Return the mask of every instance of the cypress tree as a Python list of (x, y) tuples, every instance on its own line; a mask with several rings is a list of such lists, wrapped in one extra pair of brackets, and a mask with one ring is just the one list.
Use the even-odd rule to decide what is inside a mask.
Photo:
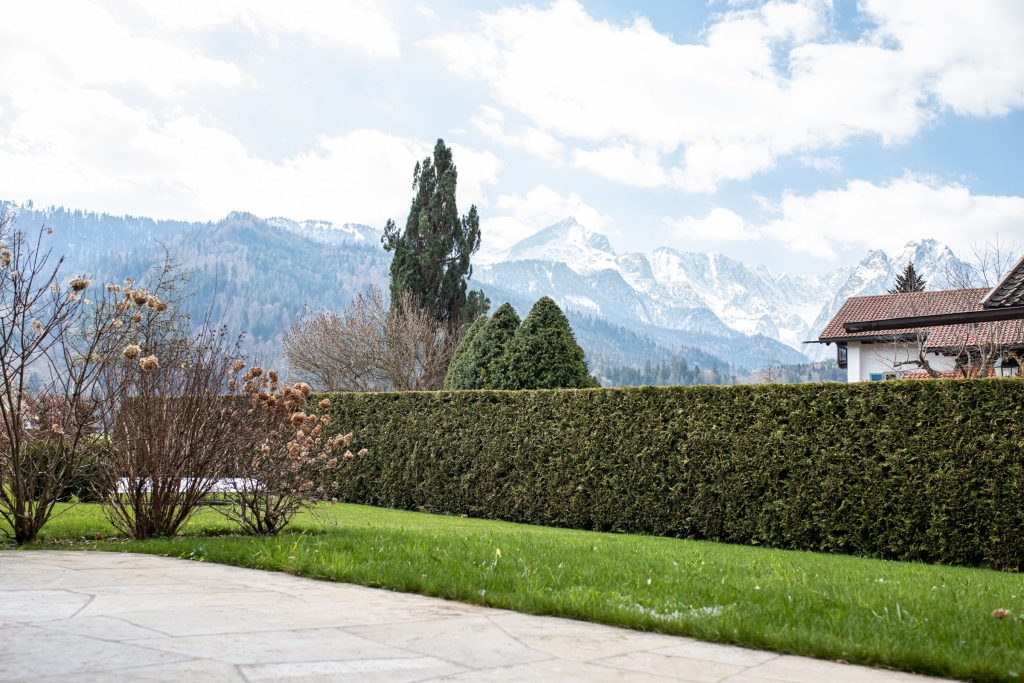
[(554, 301), (548, 297), (542, 297), (536, 303), (509, 343), (503, 358), (499, 361), (493, 388), (504, 389), (514, 389), (586, 388), (599, 386), (596, 379), (590, 375), (582, 348), (578, 345), (568, 320)]
[(918, 275), (912, 262), (909, 262), (902, 273), (897, 275), (894, 287), (888, 291), (892, 294), (901, 293), (918, 292), (925, 291), (926, 283), (924, 279)]
[(393, 220), (387, 220), (382, 241), (385, 249), (394, 253), (391, 265), (391, 299), (394, 305), (403, 290), (410, 290), (422, 306), (433, 313), (438, 320), (454, 325), (467, 324), (486, 312), (489, 302), (481, 291), (467, 293), (467, 281), (472, 275), (471, 257), (480, 247), (479, 217), (475, 205), (471, 206), (468, 213), (460, 218), (456, 204), (457, 172), (450, 149), (439, 138), (434, 149), (433, 156), (415, 164), (412, 188), (414, 193), (404, 230), (399, 230)]
[(445, 389), (462, 389), (479, 388), (471, 386), (475, 374), (473, 370), (471, 347), (473, 341), (480, 331), (488, 321), (487, 316), (478, 316), (467, 330), (453, 356), (446, 374), (444, 386)]
[(520, 319), (514, 308), (506, 302), (496, 310), (493, 316), (482, 325), (470, 344), (466, 355), (460, 362), (460, 367), (453, 376), (451, 386), (446, 384), (446, 388), (457, 389), (481, 389), (496, 388), (494, 379), (510, 342), (520, 327)]

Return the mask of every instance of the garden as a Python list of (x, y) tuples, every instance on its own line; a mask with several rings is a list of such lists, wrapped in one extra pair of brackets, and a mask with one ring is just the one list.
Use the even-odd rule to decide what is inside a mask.
[(978, 681), (1016, 680), (1024, 662), (1024, 580), (1019, 572), (1024, 551), (1024, 482), (1019, 415), (1024, 382), (985, 380), (880, 384), (519, 391), (460, 391), (309, 395), (306, 405), (328, 421), (320, 437), (359, 445), (367, 450), (316, 470), (315, 484), (283, 528), (240, 527), (220, 494), (200, 500), (174, 532), (132, 539), (100, 503), (61, 502), (29, 548), (139, 552), (230, 564), (417, 593), (540, 614), (554, 615), (802, 655)]
[[(335, 378), (367, 381), (367, 390), (319, 393), (256, 362), (226, 327), (189, 310), (187, 279), (170, 259), (134, 279), (101, 282), (82, 276), (64, 279), (45, 247), (46, 228), (33, 237), (19, 231), (0, 213), (0, 535), (14, 547), (151, 553), (284, 572), (803, 655), (979, 681), (1018, 680), (1024, 667), (1024, 380), (991, 380), (617, 389), (597, 388), (566, 319), (551, 299), (542, 298), (523, 322), (509, 306), (485, 319), (486, 302), (457, 287), (462, 303), (442, 321), (401, 289), (389, 308), (372, 299), (346, 317), (316, 316), (292, 330), (290, 350), (318, 362), (319, 341), (339, 327), (364, 363), (338, 353)], [(392, 249), (409, 257), (392, 224)]]
[(299, 514), (286, 534), (243, 537), (229, 521), (205, 507), (182, 526), (178, 536), (129, 541), (109, 524), (97, 504), (80, 504), (55, 517), (29, 549), (71, 549), (145, 553), (241, 566), (423, 594), (537, 614), (546, 614), (822, 658), (979, 681), (1013, 681), (1020, 675), (1024, 648), (1024, 582), (1019, 574), (984, 569), (889, 561), (824, 553), (780, 550), (704, 541), (562, 529), (346, 504), (323, 503)]

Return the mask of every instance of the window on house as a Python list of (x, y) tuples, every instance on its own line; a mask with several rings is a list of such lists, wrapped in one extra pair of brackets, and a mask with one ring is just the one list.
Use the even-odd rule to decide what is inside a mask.
[(870, 381), (884, 381), (885, 377), (884, 373), (870, 373), (869, 378)]
[(839, 368), (848, 368), (848, 347), (844, 344), (837, 344), (837, 364)]

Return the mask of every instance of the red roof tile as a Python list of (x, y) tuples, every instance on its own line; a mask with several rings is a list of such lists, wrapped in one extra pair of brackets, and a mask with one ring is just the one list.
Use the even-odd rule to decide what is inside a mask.
[(987, 342), (1003, 345), (1024, 345), (1024, 320), (978, 323), (880, 331), (847, 332), (843, 326), (847, 323), (906, 317), (965, 312), (982, 310), (982, 301), (989, 292), (987, 288), (973, 289), (941, 290), (910, 293), (876, 295), (849, 298), (819, 336), (819, 341), (858, 340), (882, 340), (923, 334), (927, 335), (927, 349), (953, 348)]
[[(914, 370), (912, 371), (902, 371), (897, 373), (899, 379), (929, 379), (933, 378), (924, 370)], [(938, 371), (938, 378), (953, 379), (959, 379), (965, 376), (964, 372), (957, 370), (951, 371)], [(981, 375), (977, 368), (969, 368), (966, 374), (971, 377), (977, 378)], [(994, 377), (994, 371), (990, 369), (983, 375), (986, 377)]]

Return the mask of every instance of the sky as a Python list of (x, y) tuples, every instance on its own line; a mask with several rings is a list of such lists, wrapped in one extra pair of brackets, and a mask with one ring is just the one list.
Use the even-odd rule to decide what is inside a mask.
[(909, 240), (935, 237), (961, 253), (988, 241), (1024, 244), (1024, 3), (1019, 0), (771, 0), (767, 2), (668, 0), (572, 0), (499, 2), (495, 0), (289, 0), (52, 0), (6, 4), (0, 26), (0, 199), (162, 218), (217, 220), (235, 209), (260, 215), (382, 225), (389, 217), (404, 224), (414, 166), (441, 137), (452, 147), (459, 171), (459, 210), (476, 203), (481, 215), (484, 262), (529, 234), (569, 215), (607, 236), (620, 253), (661, 247), (722, 253), (781, 272), (818, 273), (855, 261), (871, 249), (897, 250)]

